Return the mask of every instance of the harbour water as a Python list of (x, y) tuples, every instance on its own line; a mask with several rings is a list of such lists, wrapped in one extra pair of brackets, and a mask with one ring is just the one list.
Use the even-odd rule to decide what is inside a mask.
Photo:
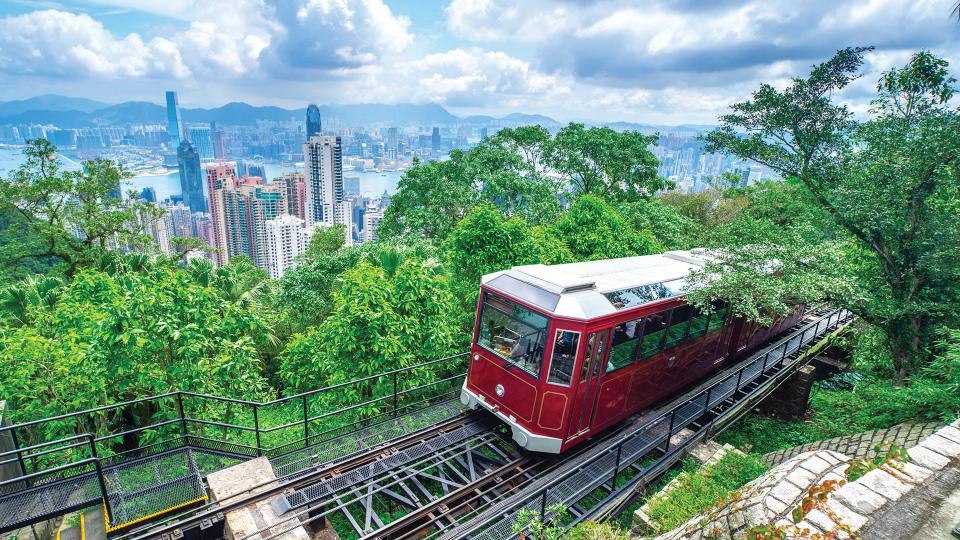
[[(403, 171), (385, 171), (381, 173), (373, 171), (344, 171), (344, 177), (359, 177), (361, 195), (368, 197), (376, 197), (382, 195), (385, 191), (391, 194), (395, 192)], [(129, 180), (124, 188), (124, 192), (131, 190), (140, 191), (147, 187), (154, 187), (159, 201), (181, 193), (179, 175), (175, 170), (161, 175), (148, 175), (136, 176)], [(0, 147), (0, 176), (6, 176), (13, 170), (25, 161), (22, 152), (22, 148), (10, 147)], [(279, 176), (284, 172), (302, 170), (302, 167), (294, 167), (289, 164), (284, 165), (267, 163), (265, 165), (267, 176), (271, 179)], [(79, 164), (67, 158), (63, 158), (62, 165), (65, 169), (78, 169)]]

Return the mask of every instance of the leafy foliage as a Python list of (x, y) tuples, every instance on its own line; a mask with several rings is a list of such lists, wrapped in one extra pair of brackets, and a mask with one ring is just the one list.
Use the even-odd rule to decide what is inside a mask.
[(319, 326), (293, 337), (280, 359), (279, 376), (291, 392), (315, 388), (352, 380), (443, 356), (452, 352), (456, 337), (451, 323), (454, 305), (447, 278), (436, 261), (417, 257), (400, 249), (381, 251), (378, 263), (365, 260), (343, 274), (342, 284), (333, 297), (334, 307), (329, 317)]
[(84, 265), (89, 264), (112, 244), (148, 244), (152, 241), (140, 232), (141, 219), (159, 218), (159, 212), (152, 205), (140, 202), (126, 203), (117, 198), (121, 180), (131, 176), (112, 161), (100, 159), (85, 162), (81, 171), (64, 171), (60, 169), (53, 144), (44, 139), (31, 140), (25, 150), (26, 162), (6, 178), (0, 178), (0, 210), (11, 213), (17, 217), (10, 223), (18, 234), (6, 234), (4, 243), (0, 250), (0, 260), (5, 266), (18, 265), (21, 260), (51, 260), (63, 263), (66, 274), (71, 275)]
[(648, 515), (660, 528), (657, 532), (669, 531), (695, 516), (725, 503), (736, 491), (768, 470), (769, 466), (753, 456), (734, 453), (728, 453), (715, 463), (701, 467), (695, 462), (691, 460), (684, 462), (684, 472), (679, 476), (674, 488), (667, 493), (653, 496), (648, 502)]
[[(826, 282), (824, 287), (808, 287), (799, 291), (838, 301), (885, 332), (899, 382), (906, 382), (926, 359), (937, 323), (956, 324), (960, 306), (960, 269), (952, 262), (960, 259), (960, 223), (955, 219), (960, 199), (960, 151), (960, 115), (946, 106), (955, 89), (945, 62), (925, 52), (916, 53), (907, 65), (884, 74), (878, 84), (872, 119), (858, 123), (846, 107), (832, 102), (832, 95), (855, 79), (867, 48), (850, 48), (839, 51), (831, 60), (814, 67), (807, 78), (796, 78), (785, 91), (763, 84), (750, 101), (733, 105), (734, 112), (722, 117), (723, 127), (707, 135), (708, 151), (727, 151), (769, 166), (802, 185), (816, 207), (827, 214), (844, 235), (835, 240), (791, 234), (725, 248), (713, 253), (722, 260), (739, 259), (728, 280), (746, 283), (761, 276), (761, 258), (779, 254), (775, 271), (802, 279), (799, 274), (808, 274), (811, 280)], [(783, 280), (783, 287), (773, 287), (749, 310), (740, 302), (744, 314), (752, 316), (779, 309), (776, 293), (796, 295), (795, 280)]]
[(543, 519), (540, 512), (524, 508), (519, 511), (512, 529), (514, 533), (519, 535), (520, 540), (560, 540), (566, 531), (563, 522), (568, 516), (566, 507), (561, 504), (546, 507), (548, 517)]
[(671, 184), (657, 175), (658, 162), (648, 147), (657, 141), (658, 135), (646, 136), (636, 131), (625, 131), (619, 132), (607, 127), (596, 127), (586, 128), (583, 124), (572, 123), (558, 131), (553, 141), (547, 144), (547, 160), (551, 167), (566, 178), (574, 192), (582, 194), (593, 194), (610, 200), (629, 201), (648, 197)]
[(591, 195), (583, 195), (557, 221), (552, 228), (553, 232), (565, 241), (576, 260), (594, 260), (656, 253), (663, 250), (650, 232), (636, 230), (611, 206), (602, 199)]

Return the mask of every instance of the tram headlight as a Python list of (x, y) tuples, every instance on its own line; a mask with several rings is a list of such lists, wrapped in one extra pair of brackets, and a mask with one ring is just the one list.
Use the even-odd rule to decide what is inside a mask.
[(502, 384), (497, 384), (495, 388), (495, 392), (498, 397), (502, 397), (504, 396), (505, 390)]

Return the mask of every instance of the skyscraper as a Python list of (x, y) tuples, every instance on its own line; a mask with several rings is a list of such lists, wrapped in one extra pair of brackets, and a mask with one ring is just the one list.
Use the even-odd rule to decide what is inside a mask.
[(342, 160), (342, 143), (340, 137), (316, 135), (310, 138), (304, 146), (306, 194), (305, 200), (306, 220), (308, 227), (318, 223), (346, 223), (342, 214), (342, 204), (344, 200)]
[(194, 212), (207, 212), (207, 203), (204, 196), (204, 185), (199, 154), (190, 142), (184, 141), (179, 146), (177, 152), (181, 191), (184, 203)]
[(193, 127), (189, 129), (190, 140), (196, 149), (202, 161), (210, 161), (214, 159), (214, 153), (210, 127)]
[(307, 107), (306, 116), (306, 138), (308, 141), (314, 136), (321, 134), (321, 118), (319, 109), (315, 104), (311, 104)]
[(156, 190), (152, 187), (145, 187), (140, 194), (140, 198), (149, 203), (156, 203), (157, 199)]
[(183, 126), (181, 119), (178, 96), (175, 91), (165, 91), (166, 101), (168, 133), (170, 141), (173, 147), (179, 147), (180, 143), (184, 140), (184, 135)]
[(217, 128), (215, 123), (211, 121), (211, 138), (214, 158), (218, 160), (225, 160), (227, 156), (225, 135), (223, 131)]
[(432, 148), (434, 154), (439, 154), (441, 145), (441, 139), (440, 132), (438, 127), (434, 127), (432, 130), (431, 144)]
[(385, 148), (387, 157), (391, 159), (398, 159), (399, 130), (395, 127), (389, 127), (386, 134)]

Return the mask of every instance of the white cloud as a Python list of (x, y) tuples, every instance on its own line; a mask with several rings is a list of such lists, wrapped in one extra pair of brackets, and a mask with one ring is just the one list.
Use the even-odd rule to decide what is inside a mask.
[(241, 76), (256, 77), (268, 72), (270, 76), (281, 78), (303, 78), (318, 70), (338, 74), (369, 71), (388, 55), (404, 51), (413, 41), (409, 18), (395, 15), (382, 0), (306, 0), (297, 3), (269, 2), (262, 0), (169, 0), (165, 1), (99, 0), (101, 4), (144, 11), (190, 22), (186, 28), (147, 40), (139, 34), (116, 35), (87, 14), (55, 10), (36, 11), (0, 19), (5, 32), (0, 35), (0, 70), (17, 75), (31, 74), (69, 78), (86, 76), (140, 78), (147, 77), (179, 79), (213, 77), (223, 80)]
[(145, 42), (140, 35), (133, 33), (121, 38), (112, 34), (102, 24), (85, 14), (76, 14), (54, 10), (42, 10), (0, 19), (4, 32), (0, 33), (0, 71), (21, 75), (26, 74), (59, 77), (71, 76), (78, 71), (84, 74), (111, 77), (130, 77), (163, 76), (178, 78), (189, 75), (189, 70), (175, 45), (166, 39), (158, 38)]
[(410, 90), (411, 96), (418, 101), (430, 101), (459, 106), (476, 106), (499, 100), (548, 99), (558, 94), (570, 93), (568, 84), (554, 76), (543, 73), (531, 67), (530, 63), (499, 51), (490, 51), (476, 48), (450, 50), (442, 53), (430, 54), (409, 64), (412, 71), (410, 78), (414, 85)]
[(324, 71), (361, 69), (379, 63), (386, 57), (406, 50), (414, 40), (414, 35), (409, 30), (411, 23), (407, 17), (394, 14), (382, 0), (308, 0), (303, 3), (291, 6), (279, 4), (273, 7), (277, 22), (283, 28), (266, 52), (271, 74), (288, 73), (295, 77), (310, 76), (314, 70)]
[(522, 3), (509, 0), (453, 0), (445, 9), (447, 15), (448, 27), (455, 35), (473, 41), (540, 41), (551, 35), (572, 27), (572, 17), (575, 13), (562, 4), (541, 0), (527, 0)]

